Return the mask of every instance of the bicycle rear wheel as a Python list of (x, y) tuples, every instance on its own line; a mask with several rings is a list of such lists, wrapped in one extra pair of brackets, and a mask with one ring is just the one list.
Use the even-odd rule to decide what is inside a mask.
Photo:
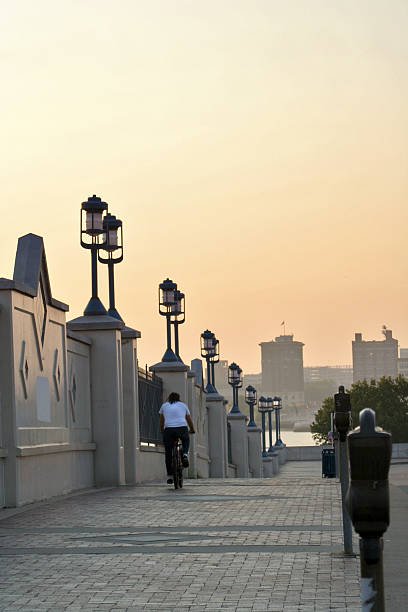
[(178, 467), (178, 448), (177, 444), (174, 444), (173, 448), (172, 459), (172, 466), (173, 478), (174, 488), (177, 489), (179, 488)]

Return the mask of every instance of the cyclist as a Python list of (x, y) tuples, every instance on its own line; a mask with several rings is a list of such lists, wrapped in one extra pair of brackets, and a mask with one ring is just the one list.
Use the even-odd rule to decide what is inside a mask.
[(163, 435), (163, 440), (165, 448), (165, 459), (167, 474), (168, 475), (167, 484), (173, 484), (172, 469), (172, 452), (174, 441), (180, 439), (183, 447), (183, 454), (182, 463), (184, 467), (189, 467), (188, 454), (190, 441), (188, 433), (195, 434), (194, 425), (189, 410), (186, 404), (180, 401), (180, 394), (173, 392), (169, 394), (168, 401), (161, 406), (159, 413), (160, 415), (160, 428)]

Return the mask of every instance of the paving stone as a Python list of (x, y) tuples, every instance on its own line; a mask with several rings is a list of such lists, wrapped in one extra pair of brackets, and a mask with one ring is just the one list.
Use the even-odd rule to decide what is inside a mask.
[(341, 557), (342, 540), (339, 484), (332, 480), (321, 481), (320, 464), (303, 464), (292, 462), (285, 465), (278, 477), (271, 479), (186, 481), (183, 491), (173, 492), (160, 483), (99, 491), (39, 505), (1, 520), (0, 510), (0, 611), (96, 612), (104, 610), (170, 612), (216, 610), (272, 612), (298, 610), (308, 612), (333, 609), (350, 611), (359, 609), (359, 564), (357, 558)]

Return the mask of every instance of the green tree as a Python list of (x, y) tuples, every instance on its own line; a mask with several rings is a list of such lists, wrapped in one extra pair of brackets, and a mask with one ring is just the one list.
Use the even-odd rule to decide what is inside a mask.
[[(393, 442), (408, 442), (408, 379), (399, 375), (396, 379), (383, 377), (377, 382), (373, 380), (369, 383), (364, 381), (353, 384), (350, 391), (352, 411), (352, 418), (353, 428), (359, 425), (359, 412), (365, 408), (371, 408), (375, 411), (377, 424), (385, 430), (391, 433), (393, 437)], [(314, 439), (320, 443), (328, 443), (327, 435), (330, 429), (330, 415), (334, 410), (334, 397), (328, 397), (324, 401), (321, 409), (316, 413), (314, 421), (311, 426), (311, 431)]]

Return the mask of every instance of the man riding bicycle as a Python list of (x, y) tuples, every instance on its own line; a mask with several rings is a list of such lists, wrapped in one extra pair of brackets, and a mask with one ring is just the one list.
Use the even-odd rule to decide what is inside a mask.
[(189, 410), (186, 404), (180, 401), (180, 394), (173, 392), (169, 395), (168, 401), (162, 405), (159, 412), (160, 416), (160, 429), (163, 434), (163, 440), (165, 448), (165, 459), (167, 474), (168, 475), (167, 484), (173, 484), (172, 467), (172, 452), (174, 441), (181, 440), (183, 451), (183, 456), (182, 461), (183, 467), (189, 467), (188, 454), (190, 441), (188, 433), (195, 434), (194, 425)]

